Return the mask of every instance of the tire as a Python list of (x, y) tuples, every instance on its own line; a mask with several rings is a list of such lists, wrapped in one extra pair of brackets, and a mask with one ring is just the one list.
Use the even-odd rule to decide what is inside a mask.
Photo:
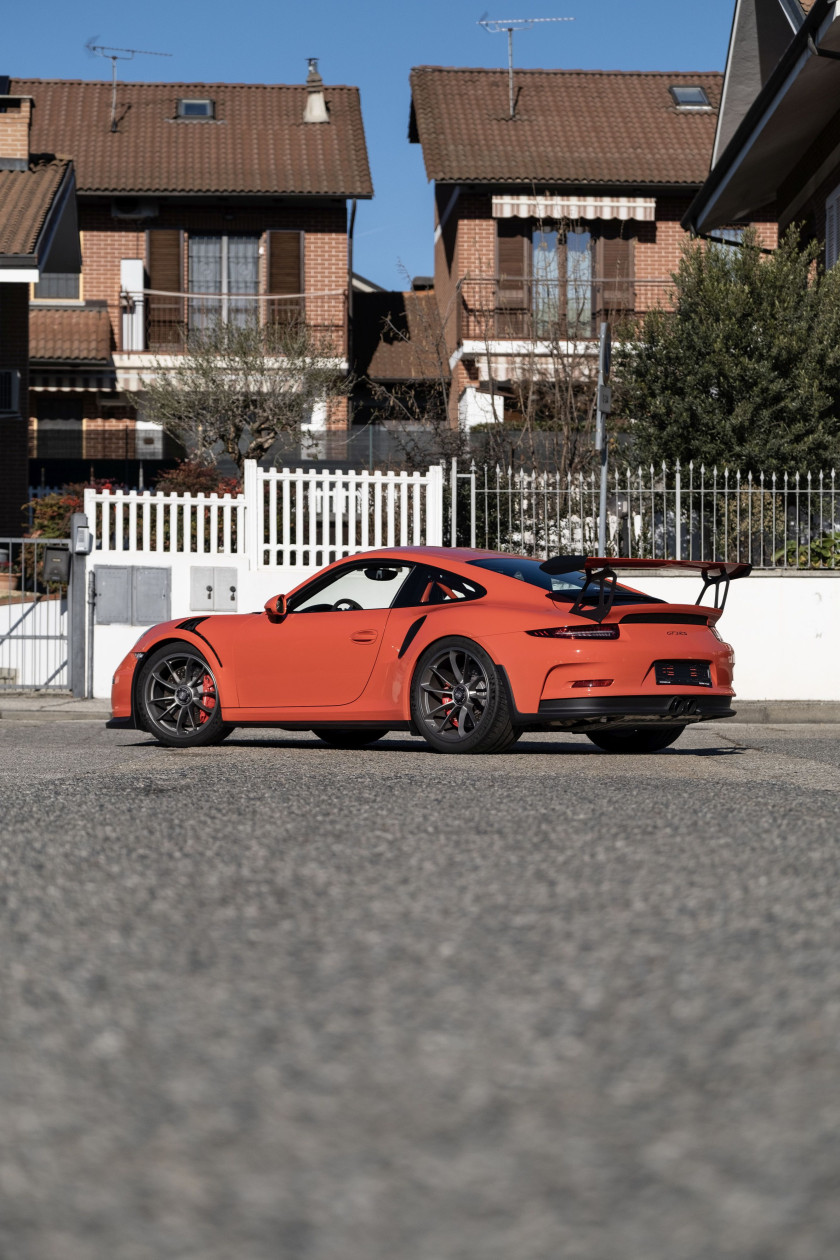
[(387, 734), (387, 728), (337, 728), (324, 727), (313, 729), (312, 733), (324, 742), (333, 747), (347, 749), (362, 748), (379, 740)]
[(516, 734), (512, 725), (507, 690), (501, 675), (487, 652), (471, 640), (457, 636), (450, 636), (430, 645), (421, 655), (415, 668), (411, 686), (411, 716), (416, 729), (435, 751), (450, 753), (502, 753), (515, 742)]
[(602, 750), (608, 753), (618, 753), (631, 755), (648, 754), (662, 750), (674, 743), (685, 730), (685, 724), (652, 728), (638, 727), (629, 727), (619, 730), (600, 733), (586, 733), (588, 738)]
[(170, 747), (204, 746), (221, 742), (235, 729), (223, 721), (216, 680), (211, 667), (199, 651), (187, 643), (171, 643), (159, 649), (144, 662), (138, 684), (137, 700), (140, 720), (144, 728), (161, 743)]

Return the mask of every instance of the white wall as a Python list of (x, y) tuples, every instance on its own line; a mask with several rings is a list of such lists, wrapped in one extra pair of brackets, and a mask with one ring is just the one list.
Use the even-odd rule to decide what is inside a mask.
[[(719, 626), (721, 636), (734, 646), (736, 657), (735, 690), (741, 700), (840, 700), (840, 574), (819, 576), (808, 573), (757, 573), (731, 584), (727, 606)], [(260, 610), (269, 596), (288, 592), (318, 569), (291, 567), (250, 570), (245, 556), (217, 556), (151, 555), (135, 558), (137, 563), (171, 565), (172, 617), (186, 617), (198, 611), (190, 607), (190, 566), (214, 563), (239, 569), (238, 612)], [(114, 669), (141, 634), (145, 626), (94, 626), (94, 696), (108, 699)], [(693, 604), (701, 588), (699, 577), (679, 575), (628, 579), (628, 583), (670, 602)], [(126, 563), (123, 557), (113, 553), (106, 557), (90, 556), (91, 563)]]
[[(721, 635), (735, 650), (735, 692), (742, 700), (840, 700), (840, 572), (820, 576), (805, 572), (780, 573), (759, 571), (731, 584), (727, 605), (718, 627)], [(695, 577), (664, 577), (628, 579), (628, 583), (672, 602), (694, 603), (702, 583)]]

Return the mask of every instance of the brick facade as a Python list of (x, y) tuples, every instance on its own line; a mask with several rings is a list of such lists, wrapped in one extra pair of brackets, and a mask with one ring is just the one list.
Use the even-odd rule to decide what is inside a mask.
[[(87, 302), (106, 302), (111, 328), (111, 352), (121, 353), (120, 267), (123, 259), (141, 259), (147, 263), (147, 230), (179, 228), (185, 235), (181, 289), (188, 291), (188, 241), (190, 233), (255, 234), (260, 237), (259, 292), (268, 293), (266, 234), (272, 230), (303, 232), (303, 291), (325, 295), (306, 299), (307, 320), (342, 359), (348, 356), (346, 297), (348, 282), (348, 242), (345, 203), (299, 208), (286, 206), (241, 208), (232, 203), (198, 207), (195, 202), (160, 203), (158, 215), (148, 220), (119, 220), (112, 216), (110, 199), (82, 201), (78, 208), (83, 262), (79, 298)], [(142, 453), (135, 447), (133, 410), (102, 404), (102, 392), (93, 390), (82, 393), (83, 433), (81, 454), (86, 459), (136, 459)], [(328, 408), (328, 428), (346, 428), (347, 410), (345, 399), (338, 399)], [(34, 397), (30, 426), (30, 446), (34, 455), (37, 448), (37, 401)]]
[[(497, 222), (492, 215), (492, 193), (474, 189), (462, 192), (452, 201), (452, 187), (438, 184), (435, 191), (435, 286), (441, 318), (445, 320), (447, 347), (451, 356), (463, 340), (459, 317), (463, 302), (477, 308), (487, 303), (489, 328), (493, 301), (493, 278), (499, 273), (496, 250)], [(640, 313), (667, 304), (672, 274), (677, 270), (684, 245), (689, 238), (679, 222), (691, 203), (691, 194), (683, 196), (667, 195), (656, 198), (656, 221), (628, 222), (622, 224), (622, 236), (633, 241), (633, 276), (635, 312)], [(468, 386), (477, 384), (478, 374), (474, 360), (458, 360), (453, 371), (450, 399), (450, 419), (457, 424), (459, 398)], [(776, 224), (770, 222), (755, 224), (761, 244), (774, 249), (777, 238)], [(525, 187), (506, 191), (528, 195), (532, 190)]]

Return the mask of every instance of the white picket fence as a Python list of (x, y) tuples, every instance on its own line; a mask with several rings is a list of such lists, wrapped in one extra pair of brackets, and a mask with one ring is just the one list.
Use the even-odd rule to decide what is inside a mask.
[(94, 539), (94, 553), (103, 558), (157, 556), (245, 556), (251, 568), (286, 567), (319, 567), (357, 552), (395, 545), (441, 545), (443, 540), (443, 469), (434, 465), (424, 473), (311, 471), (261, 468), (253, 461), (245, 461), (243, 494), (231, 496), (85, 490), (84, 508)]

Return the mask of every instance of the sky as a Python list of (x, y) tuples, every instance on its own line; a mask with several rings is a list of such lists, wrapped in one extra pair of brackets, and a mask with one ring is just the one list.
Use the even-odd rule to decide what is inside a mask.
[(199, 6), (182, 0), (144, 0), (143, 4), (115, 7), (113, 0), (39, 0), (38, 4), (8, 6), (4, 18), (5, 63), (0, 69), (13, 77), (110, 79), (111, 63), (86, 51), (87, 42), (168, 53), (170, 57), (140, 56), (118, 65), (121, 80), (142, 81), (303, 83), (309, 57), (316, 56), (325, 84), (349, 84), (359, 87), (375, 196), (371, 202), (360, 202), (356, 221), (354, 269), (385, 288), (405, 288), (408, 277), (432, 273), (433, 207), (419, 145), (408, 144), (409, 72), (414, 65), (448, 65), (504, 68), (507, 64), (507, 36), (489, 33), (478, 24), (480, 19), (571, 17), (575, 21), (539, 24), (514, 36), (514, 63), (524, 68), (708, 71), (724, 67), (735, 0), (706, 0), (701, 9), (691, 0), (448, 0), (239, 0), (235, 3), (207, 0)]

